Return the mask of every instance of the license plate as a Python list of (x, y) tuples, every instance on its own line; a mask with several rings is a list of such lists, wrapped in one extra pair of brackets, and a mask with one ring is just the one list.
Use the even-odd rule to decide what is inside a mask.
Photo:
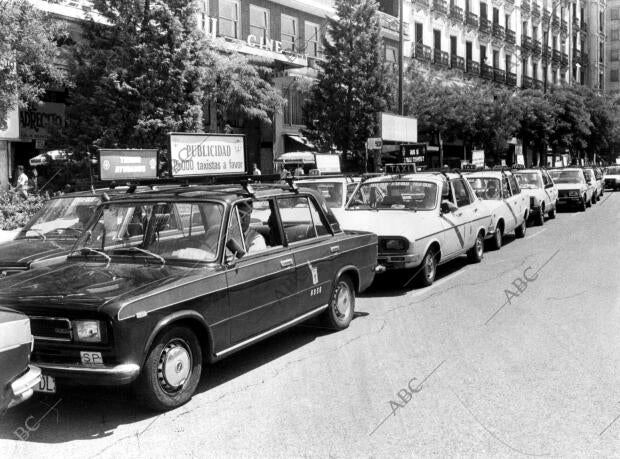
[(42, 375), (39, 385), (34, 387), (34, 391), (37, 392), (49, 393), (56, 394), (56, 385), (55, 380), (52, 376), (46, 375)]
[(103, 365), (103, 361), (101, 352), (87, 352), (81, 351), (80, 353), (82, 365), (89, 366), (99, 366)]

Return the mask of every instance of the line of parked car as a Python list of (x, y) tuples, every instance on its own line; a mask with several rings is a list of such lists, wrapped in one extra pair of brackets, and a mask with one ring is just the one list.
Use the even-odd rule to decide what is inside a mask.
[(572, 204), (584, 209), (598, 200), (606, 187), (620, 187), (620, 179), (594, 168), (532, 169), (515, 170), (429, 171), (358, 177), (315, 177), (278, 184), (187, 186), (170, 185), (158, 190), (145, 187), (71, 194), (52, 199), (12, 241), (0, 246), (0, 306), (0, 338), (0, 411), (28, 398), (35, 391), (55, 393), (59, 384), (118, 385), (133, 384), (138, 398), (156, 411), (172, 409), (188, 401), (197, 388), (204, 364), (212, 363), (314, 316), (336, 331), (347, 328), (353, 317), (356, 295), (372, 284), (376, 273), (405, 270), (425, 286), (433, 284), (439, 265), (465, 254), (473, 262), (481, 262), (485, 243), (498, 250), (508, 232), (524, 238), (528, 222), (541, 225), (545, 217), (554, 218), (558, 206)]

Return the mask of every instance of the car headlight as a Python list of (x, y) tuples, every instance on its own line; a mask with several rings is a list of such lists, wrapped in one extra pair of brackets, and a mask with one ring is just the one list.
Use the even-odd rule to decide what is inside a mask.
[(572, 190), (570, 191), (569, 192), (569, 196), (578, 196), (579, 194), (580, 193), (576, 190)]
[(98, 343), (103, 341), (103, 338), (101, 322), (96, 320), (79, 320), (73, 321), (74, 339), (77, 341), (83, 342)]
[(404, 239), (389, 239), (385, 241), (385, 249), (388, 250), (399, 251), (403, 251), (407, 249), (409, 244), (407, 243), (409, 242)]

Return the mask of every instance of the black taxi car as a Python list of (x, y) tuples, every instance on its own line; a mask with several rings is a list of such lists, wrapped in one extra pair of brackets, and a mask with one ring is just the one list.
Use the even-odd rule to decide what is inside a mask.
[(7, 409), (20, 403), (32, 396), (34, 389), (39, 387), (41, 379), (41, 372), (39, 368), (29, 365), (33, 339), (31, 333), (29, 319), (23, 314), (0, 307), (0, 415)]
[[(28, 270), (61, 262), (69, 253), (82, 233), (86, 225), (93, 215), (96, 208), (104, 194), (108, 195), (119, 194), (136, 191), (136, 187), (125, 187), (103, 188), (93, 191), (75, 192), (55, 197), (47, 201), (39, 212), (33, 216), (30, 220), (16, 235), (14, 239), (0, 244), (0, 276), (5, 276)], [(151, 190), (149, 187), (140, 187), (137, 191)]]
[(46, 388), (67, 382), (98, 385), (136, 384), (136, 394), (146, 405), (159, 410), (173, 409), (189, 400), (199, 383), (203, 362), (213, 362), (318, 314), (333, 329), (347, 328), (354, 314), (355, 294), (367, 288), (373, 281), (377, 256), (377, 236), (371, 233), (343, 231), (318, 192), (293, 186), (205, 186), (187, 187), (115, 197), (100, 205), (66, 262), (4, 278), (0, 282), (0, 303), (25, 312), (31, 319), (35, 343), (32, 361), (42, 369)]

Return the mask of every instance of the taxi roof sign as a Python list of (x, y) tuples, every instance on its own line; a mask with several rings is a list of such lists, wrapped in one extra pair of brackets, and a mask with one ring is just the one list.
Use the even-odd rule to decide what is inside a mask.
[(157, 179), (157, 165), (158, 155), (156, 149), (99, 149), (100, 179), (104, 181), (121, 180), (152, 179)]
[(385, 173), (396, 174), (415, 173), (417, 172), (416, 163), (391, 163), (385, 164)]

